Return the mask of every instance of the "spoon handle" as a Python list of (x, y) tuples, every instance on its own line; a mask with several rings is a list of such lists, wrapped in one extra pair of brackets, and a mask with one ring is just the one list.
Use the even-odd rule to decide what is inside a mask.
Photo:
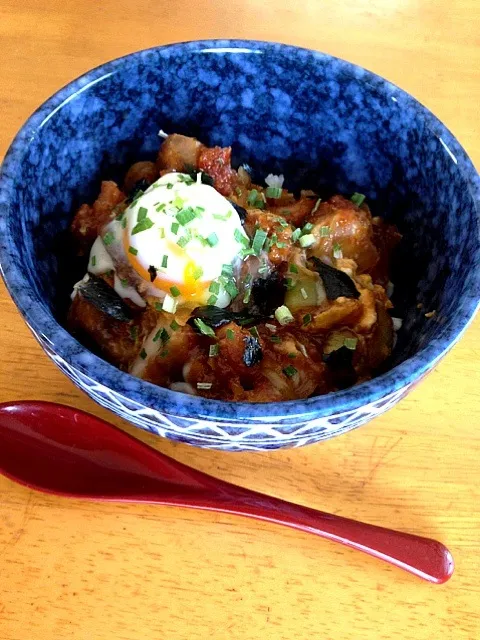
[(197, 508), (235, 514), (284, 525), (299, 530), (317, 535), (363, 552), (403, 569), (427, 581), (440, 584), (448, 580), (453, 573), (454, 563), (450, 551), (441, 543), (435, 540), (356, 521), (336, 515), (323, 512), (244, 489), (222, 482), (218, 492), (194, 501)]

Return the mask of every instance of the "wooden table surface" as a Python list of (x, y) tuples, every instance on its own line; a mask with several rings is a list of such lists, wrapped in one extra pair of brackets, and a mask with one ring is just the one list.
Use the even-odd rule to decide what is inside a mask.
[[(245, 486), (339, 514), (440, 539), (450, 547), (456, 560), (456, 574), (446, 586), (433, 586), (363, 555), (306, 534), (229, 516), (150, 506), (87, 503), (37, 494), (0, 477), (0, 640), (134, 640), (369, 639), (480, 639), (479, 533), (480, 317), (435, 371), (393, 410), (348, 435), (307, 448), (260, 454), (232, 454), (196, 449), (147, 436), (97, 406), (70, 383), (41, 352), (1, 284), (0, 293), (0, 401), (31, 398), (58, 401), (86, 409), (117, 424), (162, 451), (194, 467)], [(46, 98), (74, 77), (109, 59), (152, 45), (198, 38), (239, 37), (281, 41), (322, 50), (367, 67), (404, 88), (429, 107), (455, 134), (479, 167), (480, 42), (479, 33), (480, 6), (476, 0), (344, 0), (340, 2), (282, 0), (200, 0), (196, 2), (128, 0), (3, 0), (0, 7), (1, 56), (0, 61), (0, 158), (25, 118)]]

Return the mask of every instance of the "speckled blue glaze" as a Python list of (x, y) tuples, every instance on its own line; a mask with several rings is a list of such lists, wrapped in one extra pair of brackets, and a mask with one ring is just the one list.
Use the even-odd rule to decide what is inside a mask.
[[(467, 155), (449, 131), (425, 108), (400, 89), (364, 69), (320, 53), (277, 44), (248, 41), (205, 41), (179, 44), (142, 51), (100, 66), (62, 89), (35, 112), (16, 137), (4, 161), (0, 185), (0, 259), (5, 282), (25, 320), (50, 357), (79, 386), (95, 400), (144, 429), (182, 442), (228, 450), (255, 450), (304, 445), (342, 433), (365, 422), (392, 406), (439, 361), (461, 335), (478, 307), (480, 296), (479, 177)], [(61, 327), (57, 274), (59, 245), (75, 206), (94, 197), (101, 178), (116, 178), (134, 160), (152, 158), (159, 147), (158, 129), (197, 136), (207, 144), (233, 145), (235, 162), (248, 162), (259, 176), (283, 172), (290, 187), (318, 188), (321, 192), (365, 192), (374, 212), (396, 222), (405, 235), (395, 280), (397, 313), (405, 318), (391, 369), (374, 380), (341, 392), (307, 400), (268, 404), (224, 403), (178, 394), (128, 376), (89, 352)], [(423, 313), (436, 308), (436, 319), (427, 320)]]

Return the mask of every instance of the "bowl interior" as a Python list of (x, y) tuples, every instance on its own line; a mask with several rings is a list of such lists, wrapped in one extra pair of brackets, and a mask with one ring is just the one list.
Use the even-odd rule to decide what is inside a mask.
[[(132, 161), (154, 158), (159, 146), (158, 129), (196, 136), (208, 145), (232, 145), (234, 162), (250, 164), (258, 181), (269, 173), (284, 173), (287, 187), (316, 189), (322, 195), (360, 191), (366, 195), (373, 212), (395, 222), (404, 235), (394, 270), (396, 315), (405, 319), (392, 364), (400, 363), (462, 321), (459, 299), (465, 295), (478, 300), (478, 221), (475, 201), (462, 174), (464, 152), (441, 124), (407, 94), (369, 72), (322, 54), (272, 44), (240, 43), (226, 46), (191, 43), (141, 52), (98, 68), (55, 96), (37, 112), (24, 132), (24, 154), (16, 170), (7, 230), (18, 250), (18, 258), (37, 296), (61, 322), (72, 283), (86, 265), (72, 265), (65, 234), (73, 210), (81, 203), (95, 198), (101, 179), (119, 179)], [(425, 319), (424, 312), (436, 310), (435, 319)]]

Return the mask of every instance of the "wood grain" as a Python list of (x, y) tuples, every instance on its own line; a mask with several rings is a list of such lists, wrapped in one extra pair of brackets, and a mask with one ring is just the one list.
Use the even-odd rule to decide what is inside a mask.
[[(360, 429), (332, 441), (298, 450), (259, 454), (230, 454), (195, 449), (156, 439), (126, 425), (86, 398), (54, 367), (34, 341), (2, 285), (0, 289), (0, 401), (25, 398), (54, 400), (81, 407), (109, 420), (170, 455), (200, 469), (242, 485), (343, 515), (438, 538), (450, 546), (456, 561), (456, 574), (444, 587), (435, 587), (352, 551), (295, 531), (227, 516), (148, 506), (92, 504), (40, 495), (0, 478), (0, 640), (39, 640), (44, 638), (121, 640), (254, 639), (417, 639), (450, 638), (470, 640), (480, 637), (479, 532), (480, 319), (431, 375), (393, 410)], [(369, 68), (408, 90), (438, 115), (457, 136), (476, 164), (480, 165), (479, 3), (475, 0), (346, 0), (337, 3), (313, 0), (276, 2), (247, 0), (180, 2), (136, 1), (4, 0), (0, 7), (1, 79), (0, 157), (27, 116), (55, 90), (89, 68), (125, 53), (162, 43), (208, 37), (246, 37), (287, 42), (326, 51)]]

